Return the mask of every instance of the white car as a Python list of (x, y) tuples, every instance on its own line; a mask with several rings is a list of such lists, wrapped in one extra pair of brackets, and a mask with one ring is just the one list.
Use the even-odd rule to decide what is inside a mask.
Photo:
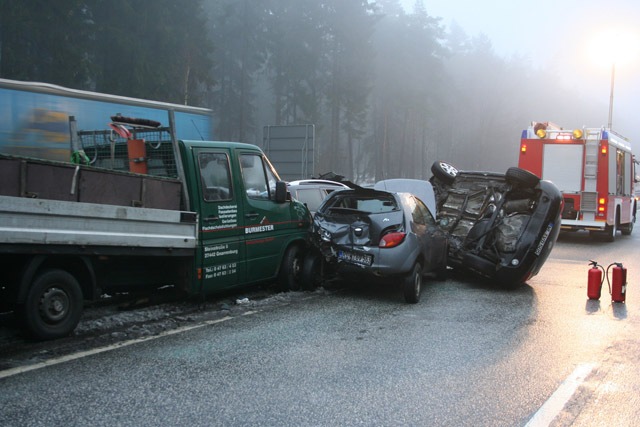
[(335, 181), (319, 179), (307, 179), (294, 181), (288, 183), (288, 189), (292, 196), (292, 197), (305, 204), (313, 216), (318, 207), (328, 194), (336, 190), (348, 189), (349, 187), (341, 183)]

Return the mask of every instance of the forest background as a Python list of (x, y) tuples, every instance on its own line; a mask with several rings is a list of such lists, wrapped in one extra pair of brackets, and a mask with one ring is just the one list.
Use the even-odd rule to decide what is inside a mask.
[(462, 169), (503, 171), (517, 163), (520, 135), (531, 121), (551, 121), (570, 127), (606, 125), (602, 105), (564, 88), (556, 75), (535, 65), (530, 58), (515, 56), (504, 58), (494, 52), (490, 39), (483, 35), (469, 37), (463, 29), (454, 25), (445, 30), (440, 18), (430, 15), (422, 0), (409, 13), (395, 0), (23, 0), (0, 0), (0, 78), (44, 82), (77, 89), (211, 108), (213, 112), (215, 139), (262, 144), (264, 125), (314, 124), (316, 133), (316, 173), (334, 171), (360, 182), (389, 178), (429, 178), (432, 161), (445, 160)]

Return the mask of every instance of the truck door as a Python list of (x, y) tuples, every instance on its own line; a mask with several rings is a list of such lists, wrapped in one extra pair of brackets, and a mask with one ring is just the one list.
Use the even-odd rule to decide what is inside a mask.
[(243, 202), (244, 206), (243, 214), (247, 263), (247, 281), (259, 281), (275, 276), (279, 266), (282, 252), (289, 233), (287, 229), (292, 226), (290, 207), (290, 203), (275, 203), (275, 186), (278, 179), (269, 162), (259, 152), (245, 151), (238, 151), (244, 187)]
[(194, 151), (200, 191), (200, 221), (202, 246), (201, 251), (203, 288), (205, 292), (229, 287), (245, 281), (245, 254), (243, 241), (244, 231), (239, 213), (242, 200), (238, 189), (233, 182), (238, 182), (230, 163), (230, 153), (228, 149), (216, 149), (196, 148)]

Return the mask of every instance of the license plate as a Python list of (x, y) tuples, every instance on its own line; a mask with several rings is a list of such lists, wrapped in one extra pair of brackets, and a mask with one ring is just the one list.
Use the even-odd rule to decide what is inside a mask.
[(361, 265), (370, 266), (372, 263), (373, 259), (372, 255), (366, 254), (360, 254), (351, 252), (343, 251), (338, 251), (338, 258), (341, 260), (352, 263)]

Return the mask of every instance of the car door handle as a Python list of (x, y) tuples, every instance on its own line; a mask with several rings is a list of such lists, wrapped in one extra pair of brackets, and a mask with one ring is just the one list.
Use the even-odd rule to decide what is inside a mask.
[(255, 219), (260, 215), (257, 213), (247, 213), (249, 214), (245, 214), (245, 218), (250, 219)]

